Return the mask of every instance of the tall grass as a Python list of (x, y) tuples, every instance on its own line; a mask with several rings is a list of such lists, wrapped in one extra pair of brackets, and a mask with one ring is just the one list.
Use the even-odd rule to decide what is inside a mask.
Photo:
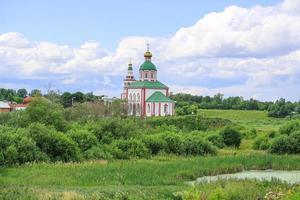
[(29, 164), (21, 166), (8, 168), (2, 168), (0, 171), (0, 193), (5, 189), (16, 188), (37, 188), (52, 191), (66, 191), (73, 190), (90, 194), (95, 191), (109, 193), (115, 193), (121, 190), (130, 193), (134, 190), (140, 190), (150, 194), (157, 194), (170, 195), (174, 192), (186, 188), (185, 181), (192, 180), (202, 176), (234, 172), (250, 169), (280, 169), (291, 170), (300, 169), (300, 156), (279, 156), (278, 155), (246, 155), (228, 156), (206, 157), (195, 157), (183, 158), (179, 157), (163, 158), (158, 158), (150, 160), (135, 160), (103, 162), (69, 163), (65, 164), (63, 163), (49, 164), (45, 163), (39, 164)]

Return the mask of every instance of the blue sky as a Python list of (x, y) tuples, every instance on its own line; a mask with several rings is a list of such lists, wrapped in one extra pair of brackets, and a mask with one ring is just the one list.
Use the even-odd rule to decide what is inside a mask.
[(159, 70), (159, 79), (170, 87), (171, 91), (178, 92), (188, 92), (201, 95), (212, 95), (218, 92), (222, 93), (226, 96), (239, 95), (248, 98), (256, 98), (264, 100), (272, 100), (281, 97), (293, 100), (300, 99), (296, 94), (287, 92), (287, 88), (291, 90), (300, 89), (298, 67), (300, 63), (300, 14), (300, 5), (298, 0), (253, 0), (249, 1), (241, 0), (200, 0), (179, 1), (163, 0), (145, 1), (141, 0), (119, 1), (114, 0), (110, 1), (89, 0), (81, 1), (67, 0), (61, 1), (57, 0), (47, 1), (29, 0), (25, 1), (12, 0), (0, 3), (0, 72), (14, 74), (0, 80), (0, 87), (10, 87), (17, 88), (21, 87), (45, 89), (50, 82), (56, 90), (85, 91), (118, 96), (121, 91), (122, 78), (125, 74), (128, 59), (132, 56), (137, 76), (138, 67), (143, 61), (143, 54), (146, 42), (150, 42), (152, 51), (154, 55), (153, 59)]
[(0, 16), (1, 22), (0, 33), (13, 32), (20, 32), (30, 39), (35, 40), (44, 40), (61, 44), (65, 44), (77, 46), (88, 40), (97, 40), (102, 45), (111, 50), (116, 49), (120, 39), (127, 36), (166, 36), (172, 34), (182, 27), (192, 25), (205, 14), (216, 11), (221, 11), (226, 7), (230, 5), (237, 5), (243, 7), (250, 7), (256, 5), (261, 5), (268, 6), (280, 2), (279, 0), (253, 0), (249, 1), (241, 0), (191, 0), (185, 1), (163, 0), (146, 1), (142, 0), (131, 0), (127, 1), (115, 0), (106, 1), (96, 0), (47, 0), (43, 1), (39, 0), (28, 0), (24, 1), (16, 0), (1, 2), (0, 11)]

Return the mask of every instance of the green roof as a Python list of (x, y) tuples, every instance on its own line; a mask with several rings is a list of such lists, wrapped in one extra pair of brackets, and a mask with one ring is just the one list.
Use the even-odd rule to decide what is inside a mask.
[(153, 93), (146, 101), (147, 102), (173, 102), (171, 99), (166, 96), (161, 92), (159, 91), (157, 91)]
[(146, 61), (140, 66), (140, 70), (152, 70), (157, 71), (156, 66), (150, 61)]
[(127, 87), (130, 88), (143, 88), (158, 89), (167, 89), (168, 87), (160, 82), (158, 81), (135, 81), (137, 82), (133, 82)]

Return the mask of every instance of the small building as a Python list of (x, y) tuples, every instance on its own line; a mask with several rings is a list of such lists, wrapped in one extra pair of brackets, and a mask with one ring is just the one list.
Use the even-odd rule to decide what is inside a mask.
[(157, 79), (157, 69), (155, 65), (151, 62), (152, 54), (149, 50), (149, 45), (147, 51), (144, 53), (145, 61), (140, 67), (139, 72), (139, 80), (135, 80), (133, 74), (133, 68), (131, 62), (129, 65), (126, 77), (123, 84), (124, 85), (123, 92), (121, 95), (122, 100), (125, 100), (128, 104), (128, 115), (135, 116), (149, 117), (152, 116), (167, 116), (175, 114), (174, 109), (174, 101), (169, 98), (169, 88)]
[(11, 110), (11, 108), (8, 102), (4, 101), (0, 101), (0, 113), (10, 112)]
[(11, 109), (11, 111), (15, 111), (24, 110), (28, 107), (30, 102), (32, 101), (32, 97), (27, 96), (27, 97), (24, 98), (22, 104), (11, 103), (10, 105)]

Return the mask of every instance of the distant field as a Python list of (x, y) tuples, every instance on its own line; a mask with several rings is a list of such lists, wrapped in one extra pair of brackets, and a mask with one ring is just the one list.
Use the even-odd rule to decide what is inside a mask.
[(239, 110), (226, 110), (202, 109), (198, 112), (202, 115), (206, 117), (217, 117), (221, 118), (228, 119), (240, 125), (242, 125), (251, 128), (256, 128), (265, 130), (266, 129), (276, 129), (284, 123), (288, 119), (280, 119), (272, 118), (267, 116), (267, 112), (263, 111), (259, 111)]

